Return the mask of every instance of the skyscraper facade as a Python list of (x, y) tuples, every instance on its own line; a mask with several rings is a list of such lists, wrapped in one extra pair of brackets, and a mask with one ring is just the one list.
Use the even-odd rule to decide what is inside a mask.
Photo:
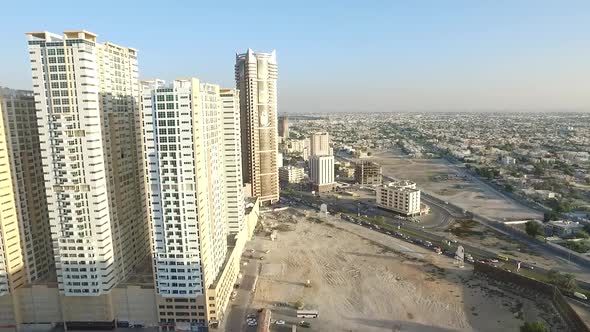
[(95, 34), (85, 31), (66, 31), (62, 36), (47, 32), (33, 32), (27, 34), (39, 130), (42, 165), (44, 175), (51, 237), (60, 293), (72, 296), (95, 296), (109, 293), (117, 283), (125, 279), (146, 256), (149, 251), (148, 231), (140, 200), (140, 187), (143, 182), (139, 178), (136, 126), (138, 87), (137, 50), (108, 43), (98, 43)]
[(314, 189), (320, 192), (324, 192), (329, 191), (333, 189), (335, 185), (334, 178), (334, 156), (330, 155), (331, 156), (312, 156), (309, 161), (310, 165), (310, 179), (312, 182)]
[(280, 116), (278, 121), (279, 121), (278, 129), (279, 133), (279, 137), (281, 137), (285, 139), (289, 137), (289, 130), (288, 117), (285, 115), (281, 116)]
[[(202, 83), (197, 79), (177, 79), (169, 85), (159, 80), (142, 82), (142, 118), (145, 141), (143, 150), (147, 178), (149, 217), (152, 227), (153, 266), (157, 293), (162, 298), (190, 299), (200, 306), (204, 305), (204, 296), (208, 287), (214, 283), (226, 259), (228, 234), (225, 197), (223, 114), (219, 85)], [(205, 316), (197, 316), (199, 312), (196, 304), (192, 311), (188, 306), (182, 310), (166, 310), (161, 318), (174, 321), (179, 317), (205, 320)]]
[(268, 53), (255, 53), (250, 49), (245, 53), (236, 55), (235, 75), (237, 88), (240, 92), (240, 104), (242, 139), (242, 155), (243, 179), (244, 183), (249, 183), (250, 195), (258, 197), (262, 203), (273, 203), (279, 200), (279, 182), (277, 162), (278, 143), (277, 118), (277, 64), (275, 51)]
[(47, 213), (47, 207), (39, 141), (35, 103), (32, 91), (14, 90), (0, 87), (0, 109), (3, 119), (7, 147), (9, 155), (16, 210), (25, 270), (28, 283), (46, 277), (53, 266), (53, 258)]
[(244, 226), (245, 211), (244, 192), (242, 181), (242, 165), (240, 115), (240, 102), (239, 91), (234, 89), (221, 89), (220, 93), (223, 115), (223, 137), (225, 177), (226, 192), (225, 196), (227, 200), (226, 204), (228, 228), (230, 234), (237, 234)]
[[(11, 176), (11, 166), (9, 154), (9, 144), (4, 121), (0, 121), (0, 205), (2, 208), (0, 215), (0, 296), (7, 295), (15, 289), (25, 284), (27, 279), (23, 252), (21, 246), (21, 233), (17, 216), (16, 205)], [(0, 111), (5, 106), (4, 101), (0, 105)]]
[(311, 156), (322, 156), (333, 155), (329, 145), (329, 134), (326, 132), (319, 132), (311, 135), (310, 140)]

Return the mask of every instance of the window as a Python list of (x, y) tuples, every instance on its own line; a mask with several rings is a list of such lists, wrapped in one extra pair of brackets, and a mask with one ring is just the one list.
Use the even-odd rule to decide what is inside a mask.
[(56, 54), (56, 50), (54, 49), (48, 49), (48, 53), (46, 54), (50, 55), (54, 55)]

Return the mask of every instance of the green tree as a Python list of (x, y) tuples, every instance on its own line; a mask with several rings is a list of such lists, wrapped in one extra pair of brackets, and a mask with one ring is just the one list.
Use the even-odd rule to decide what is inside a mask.
[(534, 167), (533, 174), (537, 176), (541, 176), (544, 175), (545, 171), (543, 166), (539, 164), (536, 164)]
[(558, 215), (555, 211), (551, 210), (553, 211), (545, 212), (544, 215), (544, 222), (548, 222), (554, 220), (558, 220)]
[(296, 309), (300, 310), (304, 308), (304, 302), (301, 300), (299, 300), (295, 302), (294, 305)]
[(506, 184), (505, 186), (505, 190), (509, 192), (514, 192), (514, 186), (513, 186), (510, 184)]
[(579, 253), (586, 253), (590, 250), (590, 246), (584, 241), (570, 241), (572, 240), (565, 242), (565, 246), (570, 249)]
[(547, 276), (549, 283), (550, 283), (565, 291), (570, 292), (575, 291), (578, 287), (574, 275), (569, 273), (561, 273), (554, 269), (552, 269), (547, 272)]
[(577, 238), (581, 238), (586, 239), (590, 238), (589, 234), (584, 230), (581, 230), (577, 232), (576, 235)]
[(520, 328), (520, 332), (550, 332), (549, 328), (542, 322), (525, 322)]
[(525, 230), (528, 235), (532, 237), (543, 234), (542, 233), (542, 226), (538, 223), (534, 221), (528, 221), (525, 225)]

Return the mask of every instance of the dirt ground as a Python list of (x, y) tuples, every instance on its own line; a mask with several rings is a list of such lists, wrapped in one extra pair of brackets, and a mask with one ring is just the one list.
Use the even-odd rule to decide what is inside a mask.
[[(540, 307), (532, 301), (507, 292), (474, 275), (470, 267), (458, 268), (449, 257), (437, 255), (430, 251), (356, 225), (334, 220), (327, 220), (321, 223), (310, 221), (316, 219), (300, 216), (292, 219), (290, 209), (283, 212), (264, 215), (263, 221), (268, 225), (279, 221), (290, 220), (290, 231), (279, 231), (277, 240), (273, 242), (267, 237), (257, 236), (250, 245), (259, 251), (271, 250), (265, 255), (251, 308), (266, 307), (272, 309), (274, 319), (284, 319), (288, 324), (299, 322), (292, 304), (301, 300), (307, 309), (317, 309), (321, 313), (318, 319), (305, 319), (311, 322), (311, 331), (517, 331), (523, 320), (551, 320), (556, 314), (549, 308)], [(304, 287), (306, 280), (310, 280), (312, 287)], [(274, 331), (287, 331), (273, 326)], [(286, 303), (290, 306), (278, 306)]]
[(382, 165), (384, 174), (400, 179), (409, 179), (416, 182), (419, 188), (439, 198), (453, 203), (465, 209), (490, 218), (512, 220), (536, 218), (542, 218), (542, 215), (538, 212), (516, 203), (500, 195), (486, 186), (465, 177), (454, 167), (443, 159), (411, 159), (395, 151), (377, 152), (372, 159)]

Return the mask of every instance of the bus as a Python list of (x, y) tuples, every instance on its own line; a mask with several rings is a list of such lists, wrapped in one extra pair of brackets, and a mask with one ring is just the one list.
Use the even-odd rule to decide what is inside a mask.
[(297, 317), (300, 318), (317, 318), (319, 315), (319, 311), (317, 310), (297, 310)]
[(506, 256), (498, 254), (497, 257), (500, 260), (505, 261), (509, 261), (509, 258)]

